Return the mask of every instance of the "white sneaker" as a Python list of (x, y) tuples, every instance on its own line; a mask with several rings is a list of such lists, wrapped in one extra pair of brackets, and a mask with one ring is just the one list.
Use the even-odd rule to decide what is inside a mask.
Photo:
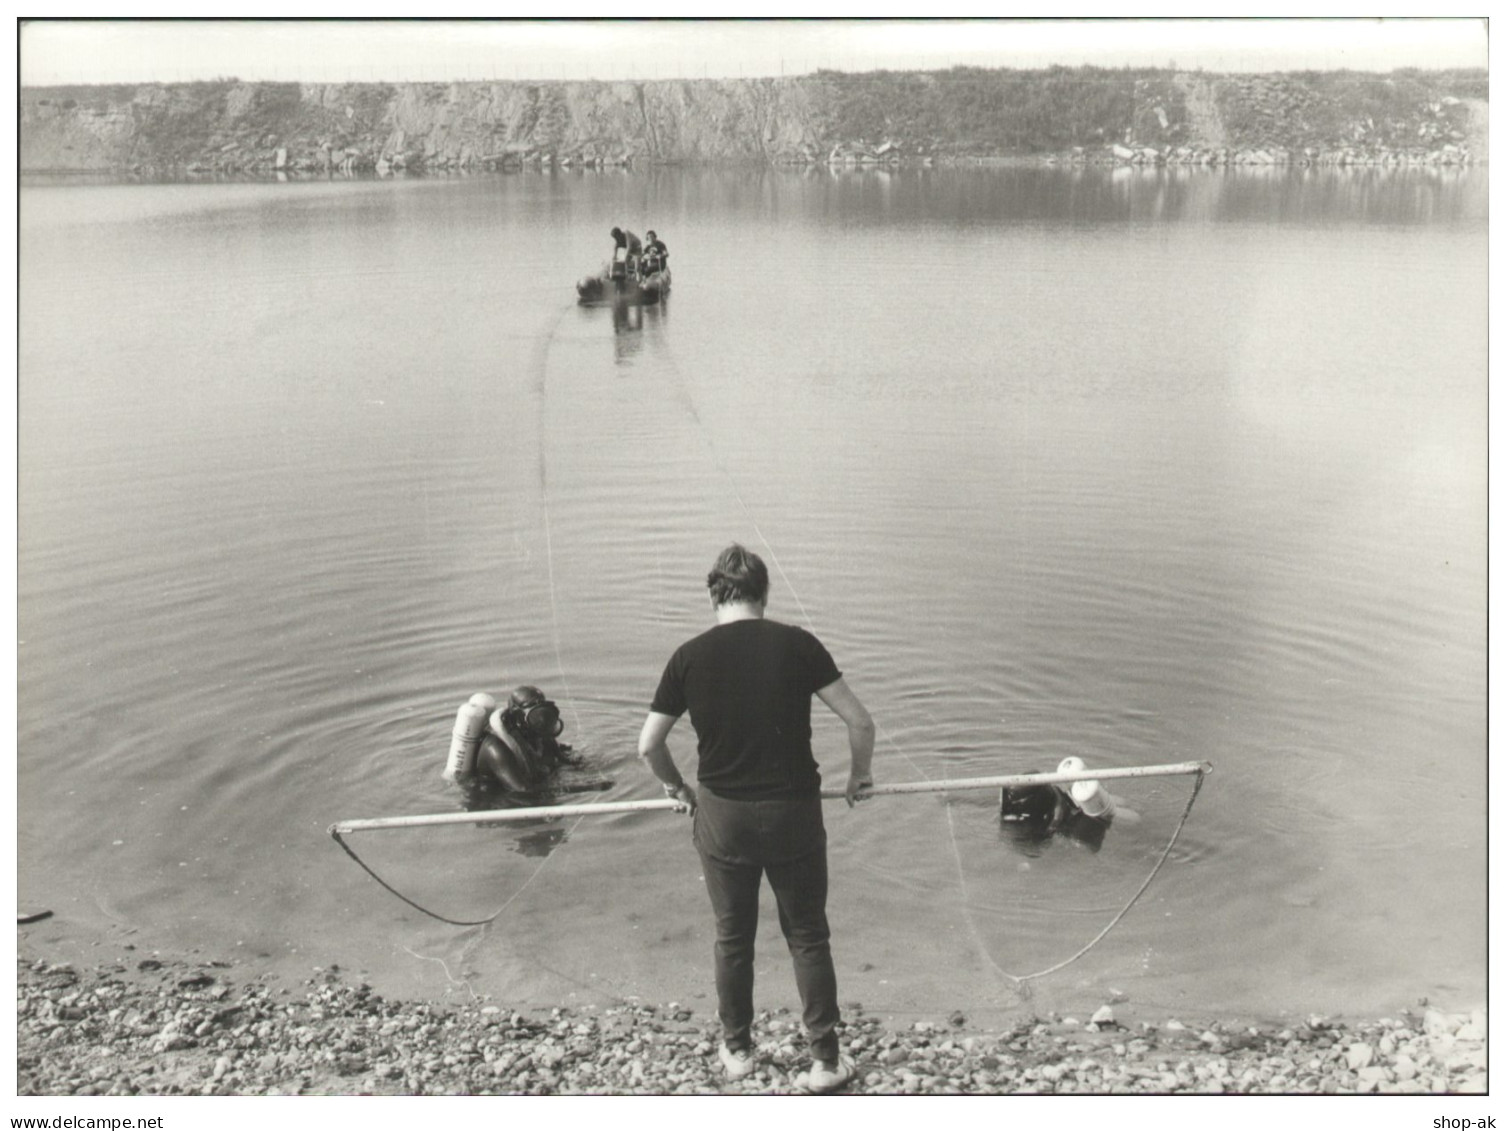
[(719, 1058), (730, 1080), (740, 1080), (753, 1072), (755, 1067), (752, 1054), (750, 1049), (732, 1050), (723, 1042), (719, 1050)]
[(796, 1078), (796, 1084), (807, 1091), (817, 1094), (829, 1093), (842, 1087), (852, 1080), (855, 1075), (855, 1062), (849, 1057), (841, 1054), (835, 1064), (818, 1060), (814, 1061), (809, 1072), (801, 1074)]

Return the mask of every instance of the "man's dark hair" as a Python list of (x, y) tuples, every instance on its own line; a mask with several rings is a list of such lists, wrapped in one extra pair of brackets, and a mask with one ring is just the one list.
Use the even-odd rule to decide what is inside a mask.
[(733, 602), (766, 603), (770, 577), (762, 558), (735, 542), (726, 548), (718, 557), (712, 570), (707, 576), (707, 586), (717, 606)]

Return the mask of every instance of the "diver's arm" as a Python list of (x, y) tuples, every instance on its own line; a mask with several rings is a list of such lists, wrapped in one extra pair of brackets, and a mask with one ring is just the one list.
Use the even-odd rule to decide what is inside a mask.
[(638, 744), (638, 755), (664, 787), (666, 795), (680, 803), (680, 811), (695, 812), (696, 792), (685, 781), (675, 764), (667, 746), (667, 737), (678, 717), (651, 711), (643, 725)]
[(509, 790), (515, 792), (527, 792), (533, 787), (532, 776), (529, 770), (529, 763), (510, 736), (499, 736), (494, 732), (488, 732), (483, 738), (478, 752), (477, 769), (486, 771), (498, 780)]

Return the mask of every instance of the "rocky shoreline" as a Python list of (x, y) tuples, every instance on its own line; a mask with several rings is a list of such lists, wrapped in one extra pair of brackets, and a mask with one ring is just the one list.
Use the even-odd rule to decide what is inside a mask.
[(1044, 159), (1051, 164), (1161, 166), (1196, 166), (1229, 167), (1247, 166), (1346, 167), (1411, 167), (1468, 166), (1477, 163), (1468, 144), (1446, 144), (1438, 148), (1415, 147), (1393, 148), (1384, 146), (1327, 148), (1307, 147), (1294, 150), (1278, 146), (1239, 149), (1180, 146), (1163, 148), (1117, 145), (1094, 151), (1078, 148), (1066, 154), (1053, 154)]
[[(985, 156), (912, 154), (879, 156), (863, 147), (847, 147), (827, 158), (785, 159), (773, 163), (778, 167), (847, 170), (950, 167), (986, 165), (1236, 169), (1276, 167), (1346, 169), (1375, 168), (1463, 168), (1488, 162), (1476, 157), (1467, 144), (1449, 144), (1439, 148), (1304, 148), (1295, 150), (1277, 146), (1234, 148), (1127, 146), (1117, 145), (1032, 155)], [(235, 176), (279, 179), (445, 175), (455, 173), (646, 169), (679, 162), (648, 161), (620, 149), (592, 150), (555, 159), (553, 154), (534, 150), (498, 156), (463, 153), (459, 156), (427, 158), (416, 154), (381, 155), (355, 148), (320, 146), (313, 156), (290, 157), (284, 147), (254, 155), (235, 154), (167, 166), (134, 164), (113, 174), (159, 179)], [(27, 176), (66, 176), (99, 171), (64, 167), (26, 169)]]
[[(758, 1068), (747, 1080), (729, 1083), (718, 1066), (715, 1016), (674, 1003), (517, 1010), (483, 998), (459, 1005), (385, 999), (330, 965), (293, 987), (224, 962), (131, 954), (86, 968), (52, 961), (22, 947), (17, 966), (17, 1091), (19, 1096), (486, 1095), (796, 1094), (795, 1075), (808, 1066), (798, 1018), (787, 1010), (761, 1014), (755, 1027)], [(1364, 1022), (1312, 1016), (1302, 1023), (1242, 1024), (1190, 1018), (1153, 1023), (1124, 1018), (1122, 1002), (1081, 1018), (1045, 1015), (1000, 1032), (974, 1029), (964, 1013), (895, 1030), (849, 1004), (842, 1042), (859, 1067), (850, 1094), (886, 1095), (1083, 1094), (1097, 1095), (1242, 1094), (1474, 1094), (1487, 1092), (1485, 1013), (1452, 1014), (1424, 1007)]]

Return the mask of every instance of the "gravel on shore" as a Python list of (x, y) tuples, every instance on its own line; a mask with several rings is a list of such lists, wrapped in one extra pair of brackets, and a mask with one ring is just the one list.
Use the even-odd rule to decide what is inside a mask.
[[(758, 1069), (744, 1081), (729, 1082), (718, 1065), (715, 1015), (670, 1003), (517, 1010), (481, 999), (457, 1005), (385, 999), (331, 965), (292, 988), (220, 962), (131, 956), (85, 969), (31, 955), (17, 958), (17, 1091), (20, 1096), (97, 1095), (558, 1095), (789, 1094), (808, 1062), (798, 1017), (785, 1010), (761, 1013), (755, 1026)], [(1487, 1090), (1484, 1011), (1454, 1015), (1425, 1007), (1362, 1023), (1314, 1016), (1299, 1023), (1119, 1022), (1108, 1003), (1088, 1017), (1039, 1016), (1007, 1031), (975, 1031), (963, 1013), (895, 1030), (849, 1006), (842, 1046), (857, 1062), (857, 1077), (845, 1091), (855, 1094), (1229, 1094), (1482, 1093)]]

